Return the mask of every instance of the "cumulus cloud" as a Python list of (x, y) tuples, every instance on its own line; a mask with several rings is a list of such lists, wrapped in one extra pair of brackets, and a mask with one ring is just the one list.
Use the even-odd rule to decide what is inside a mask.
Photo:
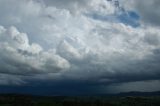
[(68, 61), (61, 57), (56, 54), (53, 50), (46, 51), (45, 52), (41, 46), (35, 43), (32, 43), (30, 46), (29, 41), (27, 36), (25, 33), (21, 33), (14, 27), (10, 27), (9, 29), (5, 29), (5, 28), (1, 26), (0, 29), (0, 40), (1, 38), (0, 47), (1, 59), (0, 64), (1, 62), (1, 67), (0, 71), (1, 73), (18, 74), (23, 74), (42, 73), (52, 72), (51, 73), (57, 72), (66, 68), (69, 68), (69, 64)]
[[(159, 68), (160, 61), (159, 57), (160, 45), (160, 38), (159, 29), (148, 25), (146, 26), (143, 25), (135, 27), (120, 21), (116, 18), (111, 21), (100, 17), (118, 17), (120, 13), (116, 12), (122, 12), (123, 8), (119, 7), (113, 2), (102, 0), (61, 0), (62, 1), (54, 0), (11, 0), (1, 0), (0, 3), (0, 21), (1, 25), (0, 30), (0, 74), (2, 79), (8, 81), (7, 77), (2, 77), (4, 75), (8, 75), (13, 77), (22, 76), (15, 80), (19, 83), (26, 84), (27, 82), (42, 81), (49, 81), (51, 84), (56, 82), (57, 80), (61, 80), (62, 84), (66, 81), (71, 81), (96, 84), (105, 84), (126, 82), (150, 80), (159, 80), (160, 76)], [(10, 5), (11, 2), (15, 5)], [(93, 16), (98, 16), (98, 19)], [(144, 14), (139, 13), (140, 16)]]

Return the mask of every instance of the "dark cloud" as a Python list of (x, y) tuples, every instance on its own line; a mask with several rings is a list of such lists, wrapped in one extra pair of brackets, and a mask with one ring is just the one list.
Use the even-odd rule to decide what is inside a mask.
[(153, 24), (154, 25), (158, 25), (159, 27), (160, 23), (159, 21), (160, 17), (160, 11), (159, 13), (160, 5), (160, 1), (158, 0), (154, 0), (146, 2), (145, 0), (140, 0), (142, 1), (137, 1), (136, 3), (136, 7), (138, 11), (141, 16), (143, 21), (147, 23)]
[(145, 23), (146, 24), (154, 25), (155, 27), (155, 25), (158, 26), (160, 25), (160, 20), (159, 22), (160, 14), (159, 10), (160, 8), (160, 1), (158, 0), (154, 0), (145, 2), (147, 1), (145, 0), (133, 0), (129, 1), (125, 0), (120, 0), (123, 1), (124, 5), (127, 5), (125, 6), (132, 10), (134, 10), (140, 15), (141, 19), (141, 21)]

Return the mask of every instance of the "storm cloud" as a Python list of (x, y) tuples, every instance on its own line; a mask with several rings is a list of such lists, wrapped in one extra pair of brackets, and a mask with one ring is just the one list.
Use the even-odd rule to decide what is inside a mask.
[[(158, 11), (152, 12), (154, 9), (154, 4), (158, 4), (155, 0), (146, 2), (149, 4), (140, 3), (141, 1), (135, 1), (135, 5), (133, 6), (132, 10), (126, 7), (127, 2), (118, 2), (115, 0), (59, 0), (1, 0), (0, 3), (0, 75), (0, 85), (15, 85), (22, 86), (36, 84), (40, 86), (43, 85), (49, 86), (50, 85), (54, 88), (56, 84), (60, 87), (72, 88), (70, 86), (78, 86), (74, 89), (76, 93), (82, 87), (89, 89), (97, 89), (103, 85), (108, 85), (141, 81), (156, 80), (160, 80), (160, 32), (158, 24), (159, 20)], [(141, 23), (135, 27), (133, 21)], [(151, 10), (145, 9), (149, 5), (151, 5)], [(142, 4), (144, 8), (139, 8), (141, 4)], [(156, 16), (153, 20), (151, 15)], [(126, 21), (121, 19), (129, 19)]]

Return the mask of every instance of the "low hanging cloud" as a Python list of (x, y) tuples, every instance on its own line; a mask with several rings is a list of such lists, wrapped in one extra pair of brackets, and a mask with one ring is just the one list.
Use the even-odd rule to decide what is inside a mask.
[[(10, 79), (4, 76), (13, 76), (10, 78), (15, 79), (12, 83), (24, 85), (35, 81), (48, 81), (52, 84), (61, 81), (74, 81), (86, 83), (93, 83), (99, 85), (115, 83), (128, 82), (151, 80), (160, 80), (160, 76), (159, 67), (160, 61), (159, 55), (160, 51), (160, 30), (156, 27), (141, 25), (134, 28), (132, 25), (123, 23), (116, 18), (112, 21), (99, 18), (104, 17), (111, 18), (111, 16), (115, 17), (123, 12), (121, 8), (116, 6), (114, 1), (98, 0), (91, 0), (87, 1), (83, 0), (41, 0), (1, 0), (0, 3), (0, 43), (0, 80), (1, 78), (0, 84), (10, 84)], [(98, 19), (94, 17), (95, 13), (98, 17)], [(139, 13), (141, 17), (144, 14)]]

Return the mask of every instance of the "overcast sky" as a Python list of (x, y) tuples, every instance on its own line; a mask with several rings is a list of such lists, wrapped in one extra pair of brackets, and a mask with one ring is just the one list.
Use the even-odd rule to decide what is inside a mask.
[(112, 93), (134, 91), (156, 91), (160, 90), (160, 10), (160, 1), (158, 0), (108, 0), (0, 0), (0, 91), (7, 92), (19, 92), (26, 93), (59, 95), (80, 94)]

